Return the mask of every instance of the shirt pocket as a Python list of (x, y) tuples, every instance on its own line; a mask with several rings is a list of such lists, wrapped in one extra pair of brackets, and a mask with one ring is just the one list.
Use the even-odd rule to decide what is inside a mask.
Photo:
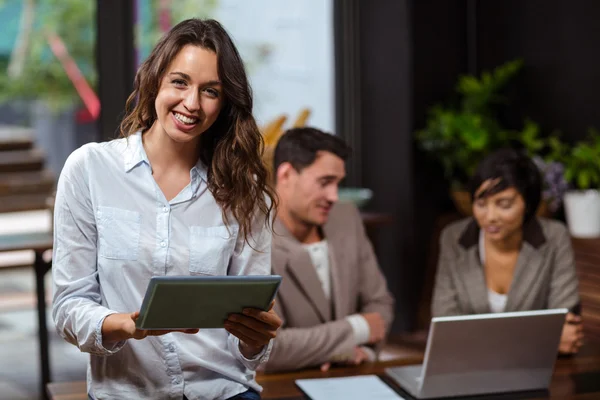
[(237, 229), (233, 227), (221, 226), (210, 227), (190, 226), (190, 260), (189, 268), (190, 274), (215, 275), (226, 275), (227, 273), (229, 262), (235, 248), (237, 233)]
[(141, 225), (141, 217), (139, 212), (132, 211), (110, 207), (99, 206), (97, 210), (97, 219), (99, 243), (99, 248), (98, 252), (99, 256), (110, 259), (131, 260), (138, 260)]

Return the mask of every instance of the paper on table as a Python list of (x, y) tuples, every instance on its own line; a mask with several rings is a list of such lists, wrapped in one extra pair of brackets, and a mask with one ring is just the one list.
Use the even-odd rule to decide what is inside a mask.
[(302, 379), (295, 381), (302, 391), (313, 400), (333, 400), (337, 399), (352, 400), (362, 400), (366, 399), (375, 400), (405, 400), (400, 396), (375, 375), (336, 378)]

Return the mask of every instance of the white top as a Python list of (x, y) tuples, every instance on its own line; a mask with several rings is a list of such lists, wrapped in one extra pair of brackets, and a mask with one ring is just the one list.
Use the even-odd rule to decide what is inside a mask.
[(488, 288), (488, 300), (490, 308), (493, 313), (500, 313), (505, 311), (506, 304), (507, 300), (507, 295), (498, 293)]
[(271, 231), (258, 218), (254, 225), (254, 249), (246, 244), (235, 221), (230, 219), (231, 227), (224, 226), (221, 210), (207, 187), (207, 170), (200, 161), (190, 171), (191, 182), (172, 201), (167, 201), (152, 175), (152, 170), (138, 134), (131, 137), (103, 143), (90, 143), (73, 152), (66, 163), (59, 178), (55, 209), (54, 250), (52, 271), (54, 284), (53, 317), (60, 335), (84, 352), (91, 353), (87, 374), (88, 392), (95, 398), (165, 399), (181, 400), (184, 394), (189, 399), (224, 399), (245, 391), (250, 387), (260, 391), (260, 386), (256, 383), (254, 370), (268, 358), (272, 343), (252, 360), (245, 359), (239, 350), (239, 340), (223, 329), (205, 329), (194, 335), (178, 333), (121, 342), (109, 347), (103, 345), (101, 329), (104, 318), (113, 313), (138, 311), (151, 276), (181, 275), (265, 275), (270, 273), (271, 247)]
[[(506, 307), (507, 298), (507, 294), (500, 294), (488, 288), (488, 301), (490, 309), (493, 313), (497, 313), (504, 312)], [(482, 265), (485, 265), (485, 254), (484, 235), (482, 230), (480, 230), (479, 239), (479, 249), (480, 261)]]
[[(311, 260), (323, 289), (326, 299), (331, 301), (331, 276), (328, 244), (326, 239), (318, 242), (309, 244), (303, 244), (303, 246), (309, 253)], [(369, 341), (370, 333), (370, 328), (368, 322), (359, 314), (354, 314), (346, 317), (353, 330), (357, 345), (365, 344)]]
[(306, 249), (310, 256), (311, 260), (323, 289), (326, 298), (330, 301), (331, 295), (330, 264), (329, 263), (329, 250), (327, 240), (323, 240), (318, 242), (309, 244), (303, 244), (303, 247)]

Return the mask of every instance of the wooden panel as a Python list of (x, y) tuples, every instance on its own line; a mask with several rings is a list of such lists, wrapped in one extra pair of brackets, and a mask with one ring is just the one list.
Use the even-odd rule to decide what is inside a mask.
[(0, 154), (0, 172), (11, 172), (26, 171), (41, 170), (43, 165), (44, 157), (42, 151), (37, 149), (32, 149), (28, 150), (19, 150), (5, 151)]
[(573, 239), (572, 242), (575, 255), (576, 265), (579, 281), (582, 310), (582, 315), (584, 322), (584, 332), (586, 336), (586, 340), (600, 340), (600, 239)]
[(48, 209), (49, 208), (48, 201), (50, 197), (50, 193), (34, 194), (24, 194), (4, 196), (0, 196), (0, 213), (9, 212), (13, 212)]
[(31, 140), (25, 139), (13, 139), (15, 140), (0, 141), (0, 151), (21, 150), (27, 150), (32, 148), (33, 144)]
[(76, 382), (69, 382), (51, 383), (47, 385), (47, 390), (50, 400), (88, 400), (86, 385), (86, 381), (78, 381)]
[(33, 136), (33, 131), (28, 128), (13, 126), (0, 125), (0, 151), (9, 150), (26, 150), (32, 148), (33, 144), (32, 140)]
[(44, 170), (40, 171), (33, 171), (4, 173), (0, 173), (0, 196), (14, 194), (37, 193), (50, 193), (53, 191), (55, 182), (54, 175), (48, 170)]

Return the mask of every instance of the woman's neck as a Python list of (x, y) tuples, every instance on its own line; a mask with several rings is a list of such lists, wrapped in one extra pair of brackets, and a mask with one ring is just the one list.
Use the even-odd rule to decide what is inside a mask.
[(498, 240), (489, 240), (488, 236), (484, 232), (484, 238), (486, 246), (490, 246), (499, 252), (506, 253), (514, 252), (520, 250), (522, 244), (523, 238), (523, 234), (521, 228), (505, 238)]
[(163, 128), (156, 122), (149, 130), (142, 134), (142, 142), (148, 158), (153, 168), (159, 168), (162, 170), (175, 168), (189, 170), (198, 162), (198, 147), (199, 137), (192, 141), (184, 143), (180, 143), (173, 141), (166, 133), (158, 131)]

